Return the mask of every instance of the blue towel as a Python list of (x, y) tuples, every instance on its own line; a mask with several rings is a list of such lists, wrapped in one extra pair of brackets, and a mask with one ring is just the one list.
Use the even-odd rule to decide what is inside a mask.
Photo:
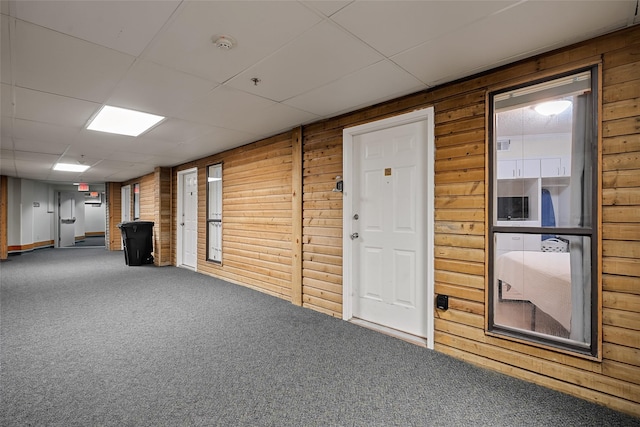
[[(550, 192), (546, 189), (543, 188), (541, 196), (541, 223), (542, 227), (556, 227), (554, 209), (552, 200)], [(547, 239), (555, 237), (555, 235), (543, 234), (541, 238), (543, 241)]]

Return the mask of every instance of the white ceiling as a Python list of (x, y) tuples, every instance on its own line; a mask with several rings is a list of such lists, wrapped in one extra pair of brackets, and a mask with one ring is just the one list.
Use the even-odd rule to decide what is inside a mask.
[[(418, 91), (634, 24), (637, 0), (536, 1), (208, 1), (151, 0), (141, 1), (1, 1), (1, 131), (0, 174), (37, 180), (102, 182), (127, 180), (151, 172), (157, 166), (173, 166), (245, 144), (305, 124)], [(163, 115), (168, 119), (139, 138), (116, 136), (84, 129), (89, 119), (105, 104)], [(53, 171), (53, 165), (59, 161), (92, 165), (84, 174)], [(220, 34), (233, 36), (237, 43), (233, 50), (219, 50), (211, 41)]]

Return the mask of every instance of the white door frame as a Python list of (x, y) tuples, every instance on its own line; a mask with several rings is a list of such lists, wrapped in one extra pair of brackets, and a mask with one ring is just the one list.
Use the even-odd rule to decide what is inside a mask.
[(353, 319), (353, 273), (353, 264), (352, 243), (350, 237), (352, 233), (353, 189), (354, 176), (353, 169), (354, 160), (353, 145), (353, 138), (359, 135), (421, 121), (426, 121), (427, 148), (426, 153), (426, 194), (426, 235), (421, 238), (426, 239), (426, 289), (426, 299), (427, 321), (426, 330), (427, 348), (434, 349), (434, 204), (434, 163), (435, 149), (434, 126), (434, 107), (429, 108), (349, 128), (343, 129), (343, 193), (344, 197), (343, 204), (343, 320), (349, 320)]
[(130, 221), (131, 219), (131, 185), (129, 184), (121, 187), (121, 222)]
[[(198, 169), (196, 167), (177, 172), (178, 189), (177, 198), (177, 209), (176, 226), (177, 234), (176, 238), (177, 244), (176, 262), (177, 266), (183, 266), (183, 234), (181, 225), (181, 220), (184, 210), (183, 202), (184, 184), (184, 176), (193, 173), (197, 173)], [(197, 262), (193, 269), (197, 272)], [(197, 257), (197, 243), (196, 245), (195, 252)], [(197, 201), (196, 203), (196, 218), (197, 216)]]

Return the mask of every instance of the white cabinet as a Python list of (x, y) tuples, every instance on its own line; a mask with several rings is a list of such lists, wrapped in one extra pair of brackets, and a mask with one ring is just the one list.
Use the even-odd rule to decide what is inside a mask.
[(501, 160), (497, 162), (497, 178), (500, 179), (539, 178), (541, 172), (540, 167), (540, 159), (523, 159), (521, 160)]
[(497, 162), (497, 179), (513, 179), (517, 178), (517, 169), (516, 160), (501, 160)]
[(540, 177), (540, 159), (525, 159), (523, 160), (517, 160), (518, 170), (521, 175), (518, 177), (523, 178), (535, 178)]
[(538, 178), (569, 177), (571, 173), (570, 158), (560, 157), (555, 158), (542, 158), (515, 160), (499, 160), (497, 163), (497, 179), (503, 179)]
[(541, 177), (545, 178), (548, 177), (565, 177), (570, 176), (571, 170), (570, 161), (566, 158), (544, 158), (540, 160)]

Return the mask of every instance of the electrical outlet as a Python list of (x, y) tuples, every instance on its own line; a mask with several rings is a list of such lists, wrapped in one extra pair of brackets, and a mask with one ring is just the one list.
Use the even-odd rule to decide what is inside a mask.
[(437, 295), (436, 300), (436, 307), (439, 309), (443, 310), (447, 310), (448, 308), (448, 295)]

